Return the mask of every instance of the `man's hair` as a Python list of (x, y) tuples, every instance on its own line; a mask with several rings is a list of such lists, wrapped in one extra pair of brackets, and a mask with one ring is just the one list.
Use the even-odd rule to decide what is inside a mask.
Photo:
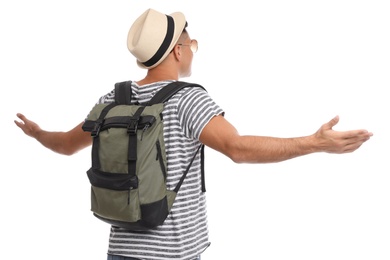
[(188, 38), (188, 33), (186, 29), (187, 28), (184, 28), (178, 40), (178, 41), (181, 40), (185, 40), (186, 38), (187, 36)]

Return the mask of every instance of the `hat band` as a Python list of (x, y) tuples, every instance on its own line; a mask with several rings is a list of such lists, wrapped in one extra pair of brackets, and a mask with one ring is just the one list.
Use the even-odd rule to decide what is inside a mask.
[(149, 67), (153, 65), (159, 61), (162, 58), (166, 51), (169, 47), (172, 41), (174, 33), (174, 27), (175, 27), (173, 18), (170, 16), (166, 15), (167, 17), (167, 32), (165, 37), (161, 45), (157, 51), (154, 56), (147, 61), (142, 63), (144, 65), (147, 67)]

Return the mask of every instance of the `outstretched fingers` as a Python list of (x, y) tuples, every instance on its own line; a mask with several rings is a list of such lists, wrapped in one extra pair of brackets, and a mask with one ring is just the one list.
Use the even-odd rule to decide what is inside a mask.
[(21, 121), (14, 120), (15, 124), (19, 126), (20, 127), (25, 124), (25, 121), (27, 121), (26, 117), (22, 114), (21, 113), (17, 113), (16, 115)]
[(35, 134), (40, 128), (36, 123), (32, 121), (27, 119), (23, 114), (19, 113), (18, 112), (16, 116), (22, 121), (20, 121), (14, 120), (15, 124), (27, 135), (33, 137), (35, 136)]
[(339, 117), (337, 116), (328, 122), (322, 125), (315, 135), (319, 142), (320, 150), (330, 153), (345, 153), (352, 152), (359, 148), (363, 143), (370, 139), (373, 134), (365, 130), (336, 131), (332, 129), (339, 121)]
[(345, 153), (352, 152), (356, 150), (365, 142), (369, 140), (372, 135), (372, 133), (371, 133), (366, 130), (350, 130), (352, 131), (339, 132), (340, 136), (340, 143), (341, 153)]

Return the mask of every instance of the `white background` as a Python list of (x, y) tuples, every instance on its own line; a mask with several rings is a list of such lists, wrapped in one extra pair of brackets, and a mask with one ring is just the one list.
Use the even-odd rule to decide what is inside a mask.
[(335, 130), (367, 129), (375, 135), (355, 153), (341, 155), (313, 154), (277, 164), (255, 165), (236, 164), (210, 149), (206, 150), (206, 175), (211, 246), (202, 256), (203, 260), (228, 259), (303, 260), (390, 259), (390, 196), (389, 135), (390, 9), (386, 1), (349, 1), (345, 0), (315, 1), (255, 1), (249, 0), (210, 2), (188, 1), (72, 0), (64, 1), (1, 1), (0, 8), (0, 53), (2, 101), (1, 106), (1, 159), (2, 173), (0, 193), (1, 212), (0, 217), (1, 259), (14, 259), (106, 259), (109, 226), (93, 217), (89, 209), (89, 182), (85, 173), (90, 163), (89, 148), (69, 157), (53, 153), (22, 133), (13, 123), (19, 111), (48, 131), (67, 131), (82, 121), (98, 98), (112, 89), (115, 82), (131, 79), (139, 80), (146, 72), (139, 69), (126, 47), (127, 32), (133, 21), (149, 7), (168, 14), (182, 10), (188, 19), (190, 36), (199, 40), (199, 49), (194, 58), (192, 77), (184, 79), (202, 84), (226, 113), (226, 118), (234, 124), (241, 134), (269, 135), (283, 137), (310, 135), (337, 114), (341, 118)]

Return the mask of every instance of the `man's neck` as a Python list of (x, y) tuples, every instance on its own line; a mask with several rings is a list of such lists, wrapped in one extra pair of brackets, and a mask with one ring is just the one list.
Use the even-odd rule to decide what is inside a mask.
[(139, 86), (152, 83), (154, 82), (170, 80), (178, 80), (179, 77), (178, 76), (177, 72), (170, 70), (164, 70), (164, 68), (157, 67), (149, 70), (148, 70), (147, 74), (144, 79), (137, 81), (137, 83)]

